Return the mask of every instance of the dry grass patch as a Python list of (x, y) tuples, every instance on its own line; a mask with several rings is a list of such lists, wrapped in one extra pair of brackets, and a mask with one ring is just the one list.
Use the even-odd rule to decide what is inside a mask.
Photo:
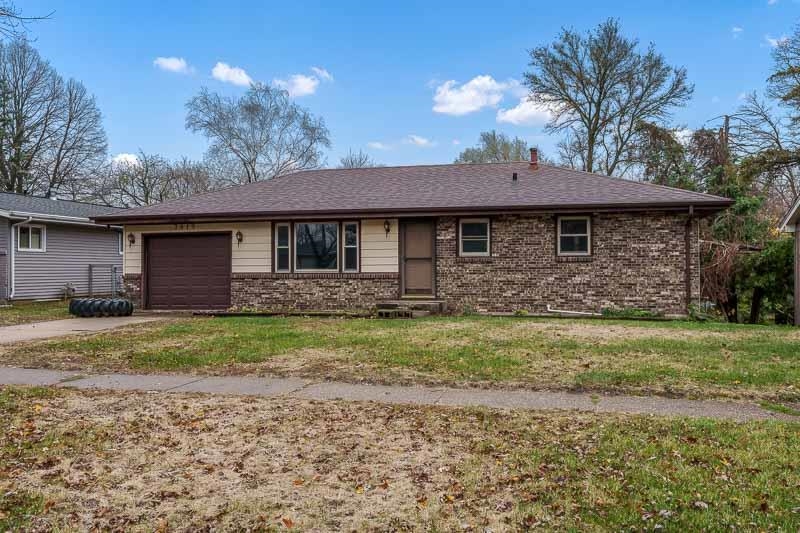
[(548, 529), (610, 530), (665, 528), (673, 530), (768, 529), (797, 530), (800, 525), (800, 425), (768, 422), (746, 424), (568, 413), (516, 412), (352, 403), (166, 394), (96, 393), (63, 390), (0, 388), (0, 412), (7, 421), (0, 429), (0, 529), (67, 530), (195, 531), (202, 528), (226, 531), (256, 530), (449, 531), (517, 530), (538, 526)]

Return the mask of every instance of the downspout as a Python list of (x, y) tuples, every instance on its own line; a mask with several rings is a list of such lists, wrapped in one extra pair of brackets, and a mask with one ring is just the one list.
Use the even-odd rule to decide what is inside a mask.
[(694, 217), (694, 211), (693, 204), (689, 206), (688, 216), (685, 227), (685, 284), (686, 306), (686, 312), (687, 316), (691, 313), (692, 295), (692, 279), (691, 266), (692, 248), (691, 244), (692, 238), (692, 229)]
[(10, 226), (11, 232), (11, 246), (10, 259), (11, 271), (10, 275), (11, 287), (9, 293), (9, 300), (13, 299), (15, 295), (16, 285), (15, 254), (17, 245), (16, 242), (16, 227), (20, 225), (26, 224), (31, 222), (34, 218), (30, 216), (25, 220), (15, 223)]

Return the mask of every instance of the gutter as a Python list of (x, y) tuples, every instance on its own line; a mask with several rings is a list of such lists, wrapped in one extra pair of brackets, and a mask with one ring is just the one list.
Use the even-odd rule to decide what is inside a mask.
[(16, 241), (17, 227), (24, 224), (29, 223), (33, 220), (33, 217), (28, 217), (27, 220), (23, 220), (10, 225), (11, 233), (11, 237), (10, 244), (11, 242), (10, 261), (11, 268), (10, 277), (11, 285), (8, 296), (9, 300), (13, 299), (15, 295), (16, 285), (15, 254), (17, 245)]
[[(81, 225), (95, 227), (107, 227), (107, 224), (101, 224), (94, 222), (89, 218), (85, 217), (79, 217), (60, 215), (44, 215), (35, 213), (20, 211), (0, 211), (0, 216), (4, 216), (8, 218), (27, 218), (34, 222), (68, 224)], [(120, 228), (121, 226), (116, 226)]]

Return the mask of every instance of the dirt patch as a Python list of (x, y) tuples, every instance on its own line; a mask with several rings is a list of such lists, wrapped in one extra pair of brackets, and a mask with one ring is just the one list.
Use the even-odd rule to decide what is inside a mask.
[[(629, 326), (603, 323), (601, 320), (596, 323), (552, 321), (548, 322), (529, 320), (521, 320), (508, 326), (515, 336), (526, 332), (543, 333), (552, 338), (569, 338), (586, 341), (598, 341), (604, 343), (622, 340), (627, 340), (647, 338), (674, 339), (726, 338), (731, 339), (747, 335), (743, 333), (735, 333), (704, 330), (676, 329), (640, 326)], [(503, 330), (498, 331), (502, 336)]]
[[(55, 525), (81, 529), (153, 529), (164, 523), (171, 530), (195, 530), (213, 522), (227, 530), (293, 525), (302, 530), (373, 530), (377, 524), (394, 524), (397, 529), (409, 529), (441, 518), (443, 496), (456, 481), (453, 475), (472, 444), (467, 437), (478, 420), (458, 419), (466, 433), (452, 431), (448, 414), (434, 416), (426, 409), (396, 409), (377, 405), (183, 396), (158, 397), (139, 394), (82, 394), (71, 392), (58, 399), (42, 402), (35, 423), (40, 430), (61, 433), (83, 427), (114, 428), (95, 453), (62, 456), (40, 463), (38, 467), (13, 462), (4, 467), (0, 483), (3, 491), (44, 492), (51, 511), (34, 521), (33, 528)], [(459, 513), (465, 524), (489, 521), (494, 530), (503, 514), (488, 519)]]

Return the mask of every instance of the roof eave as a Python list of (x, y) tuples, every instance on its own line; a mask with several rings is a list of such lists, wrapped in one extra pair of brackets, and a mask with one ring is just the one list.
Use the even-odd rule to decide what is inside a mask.
[(99, 224), (205, 222), (224, 220), (290, 219), (308, 219), (312, 218), (349, 216), (376, 217), (397, 217), (472, 214), (477, 213), (496, 214), (567, 212), (601, 212), (630, 211), (681, 210), (692, 210), (699, 215), (709, 215), (725, 209), (734, 203), (726, 199), (717, 201), (686, 202), (595, 204), (574, 204), (527, 206), (486, 206), (436, 207), (392, 209), (327, 210), (287, 211), (253, 211), (218, 213), (152, 214), (136, 215), (126, 214), (99, 216), (92, 219)]

